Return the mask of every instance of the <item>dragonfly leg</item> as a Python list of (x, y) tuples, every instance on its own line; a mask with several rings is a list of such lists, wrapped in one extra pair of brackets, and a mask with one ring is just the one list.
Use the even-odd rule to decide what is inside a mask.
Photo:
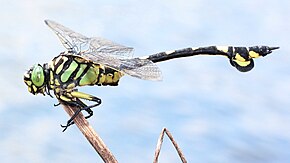
[(60, 103), (56, 103), (55, 105), (54, 103), (54, 107), (56, 107), (60, 105)]
[[(80, 92), (74, 91), (70, 93), (71, 96), (76, 98), (76, 101), (72, 103), (76, 103), (80, 108), (72, 115), (72, 117), (68, 120), (66, 125), (62, 125), (60, 126), (64, 128), (63, 131), (64, 132), (69, 126), (74, 124), (73, 120), (74, 120), (77, 115), (82, 111), (85, 110), (88, 114), (89, 115), (85, 117), (86, 119), (90, 118), (93, 114), (93, 111), (90, 109), (97, 106), (101, 104), (101, 99), (98, 98), (94, 96)], [(85, 99), (91, 101), (96, 102), (95, 104), (88, 106), (81, 101), (80, 99)]]
[[(74, 119), (79, 113), (80, 112), (83, 110), (85, 110), (88, 114), (85, 118), (87, 119), (91, 117), (92, 115), (93, 117), (93, 111), (91, 110), (91, 106), (90, 108), (80, 100), (78, 98), (76, 103), (78, 104), (73, 104), (74, 106), (78, 106), (81, 108), (77, 110), (71, 118), (72, 119)], [(74, 121), (71, 120), (69, 123), (69, 124), (66, 125), (67, 127), (74, 124)], [(60, 125), (63, 127), (65, 127), (65, 125)]]

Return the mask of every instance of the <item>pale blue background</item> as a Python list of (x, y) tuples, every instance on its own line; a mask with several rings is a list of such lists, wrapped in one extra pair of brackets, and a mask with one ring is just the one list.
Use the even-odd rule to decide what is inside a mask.
[[(238, 163), (244, 162), (263, 163), (290, 162), (290, 48), (289, 44), (290, 30), (290, 2), (285, 0), (223, 0), (219, 1), (209, 0), (165, 0), (161, 1), (147, 0), (131, 0), (115, 1), (111, 0), (93, 1), (61, 1), (55, 0), (39, 1), (1, 0), (0, 61), (1, 86), (0, 103), (0, 162), (101, 162), (100, 158), (75, 126), (63, 133), (59, 125), (65, 123), (68, 117), (61, 107), (52, 107), (57, 101), (46, 96), (34, 96), (28, 93), (23, 81), (23, 72), (34, 64), (47, 62), (64, 50), (57, 38), (44, 23), (43, 19), (51, 19), (61, 23), (87, 36), (101, 36), (135, 48), (135, 56), (146, 55), (162, 51), (195, 46), (222, 45), (248, 46), (259, 45), (280, 46), (281, 48), (265, 58), (257, 59), (255, 68), (250, 73), (241, 73), (229, 65), (227, 58), (203, 56), (174, 60), (158, 64), (163, 72), (164, 81), (160, 82), (143, 81), (127, 76), (120, 81), (119, 87), (98, 87), (82, 88), (81, 90), (102, 98), (103, 104), (95, 110), (95, 114), (90, 122), (120, 162), (152, 162), (157, 139), (162, 127), (167, 127), (176, 139), (189, 162)], [(170, 142), (165, 138), (164, 144), (159, 161), (173, 163), (180, 161)]]

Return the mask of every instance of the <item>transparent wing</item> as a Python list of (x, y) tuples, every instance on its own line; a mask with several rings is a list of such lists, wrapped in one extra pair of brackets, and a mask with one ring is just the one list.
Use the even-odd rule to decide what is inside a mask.
[(145, 80), (162, 80), (162, 75), (160, 70), (159, 67), (150, 60), (146, 59), (135, 58), (129, 59), (117, 59), (113, 57), (100, 55), (95, 55), (94, 51), (93, 53), (84, 53), (83, 55), (84, 57), (97, 63), (102, 63), (102, 64), (110, 67), (117, 70), (129, 75), (135, 77)]
[(80, 54), (80, 52), (90, 52), (93, 48), (95, 52), (96, 51), (102, 52), (103, 54), (112, 56), (118, 58), (131, 58), (133, 53), (132, 54), (133, 48), (124, 46), (113, 42), (109, 40), (99, 37), (97, 37), (89, 38), (70, 29), (60, 24), (50, 20), (45, 20), (45, 22), (56, 34), (65, 48), (70, 51), (74, 52), (76, 54)]
[(121, 59), (125, 59), (132, 58), (133, 56), (133, 48), (124, 46), (113, 42), (109, 40), (103, 38), (97, 37), (92, 37), (89, 44), (90, 46), (88, 51), (84, 51), (85, 53), (89, 53), (94, 52), (101, 55), (115, 57)]
[(90, 43), (90, 38), (87, 38), (87, 37), (73, 31), (66, 27), (65, 27), (62, 25), (50, 20), (45, 20), (45, 22), (56, 34), (65, 48), (68, 50), (73, 52), (77, 54), (78, 53), (82, 50), (84, 50), (88, 49), (89, 41)]
[(155, 80), (159, 81), (162, 80), (162, 74), (158, 66), (151, 61), (147, 59), (133, 58), (135, 59), (131, 59), (123, 60), (121, 65), (118, 67), (122, 70), (121, 71), (132, 76), (145, 80)]
[[(133, 48), (127, 47), (113, 42), (104, 38), (96, 37), (89, 38), (78, 33), (73, 31), (70, 29), (62, 25), (50, 20), (45, 20), (45, 22), (56, 34), (65, 48), (69, 51), (73, 52), (74, 54), (83, 56), (83, 57), (93, 61), (93, 62), (107, 66), (122, 72), (131, 76), (146, 80), (162, 80), (160, 69), (151, 61), (147, 59), (133, 58), (132, 55)], [(131, 57), (132, 59), (127, 59)]]

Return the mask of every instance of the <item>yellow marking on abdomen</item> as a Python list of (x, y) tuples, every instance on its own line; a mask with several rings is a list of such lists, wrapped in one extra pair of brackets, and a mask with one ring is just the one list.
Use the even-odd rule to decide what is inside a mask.
[(100, 74), (99, 80), (97, 84), (101, 84), (105, 82), (106, 78), (107, 77), (103, 74)]
[(124, 75), (120, 72), (114, 72), (113, 82), (115, 83), (119, 81), (119, 79)]
[(168, 50), (170, 51), (166, 51), (165, 54), (168, 55), (169, 55), (175, 52), (175, 50)]
[(227, 53), (229, 48), (228, 46), (216, 46), (217, 50)]
[(250, 61), (246, 61), (232, 60), (234, 61), (239, 65), (243, 67), (249, 66), (248, 65), (252, 62)]
[(194, 47), (190, 48), (194, 51), (200, 48)]
[(235, 57), (235, 59), (239, 61), (244, 62), (246, 61), (246, 59), (242, 57), (238, 52)]
[(113, 81), (113, 74), (109, 73), (111, 74), (106, 74), (106, 79), (104, 83), (112, 83)]
[(260, 57), (259, 53), (257, 53), (253, 51), (249, 51), (249, 56), (252, 58), (256, 58)]

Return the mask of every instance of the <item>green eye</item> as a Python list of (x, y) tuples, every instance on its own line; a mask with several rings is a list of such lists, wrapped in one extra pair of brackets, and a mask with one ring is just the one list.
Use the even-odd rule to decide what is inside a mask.
[(42, 66), (38, 65), (35, 65), (33, 69), (31, 79), (32, 77), (32, 82), (33, 82), (35, 86), (40, 87), (44, 84), (44, 72)]

